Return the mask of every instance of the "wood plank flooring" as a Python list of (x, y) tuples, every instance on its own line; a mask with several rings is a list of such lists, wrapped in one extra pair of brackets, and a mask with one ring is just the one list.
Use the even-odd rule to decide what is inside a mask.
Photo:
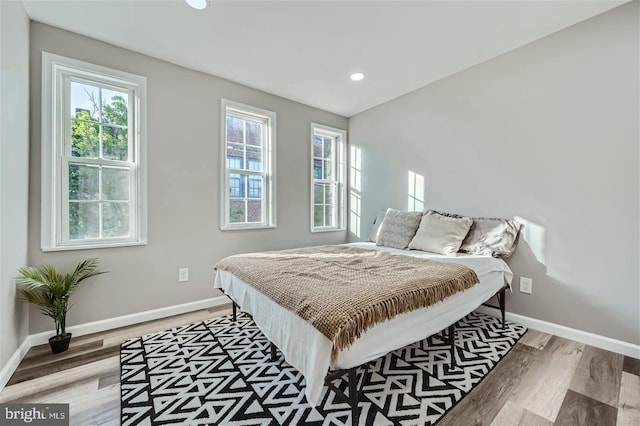
[[(438, 425), (523, 425), (563, 425), (640, 426), (640, 360), (607, 351), (555, 336), (531, 330), (518, 343), (493, 371), (440, 421)], [(120, 387), (119, 346), (123, 340), (231, 313), (230, 306), (225, 305), (91, 335), (74, 337), (69, 350), (62, 354), (52, 355), (47, 345), (32, 348), (0, 395), (0, 402), (70, 403), (70, 425), (120, 425)]]

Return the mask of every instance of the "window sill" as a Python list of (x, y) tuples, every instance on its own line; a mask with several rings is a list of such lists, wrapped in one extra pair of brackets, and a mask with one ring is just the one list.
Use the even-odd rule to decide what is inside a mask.
[(320, 233), (333, 232), (337, 232), (346, 231), (346, 228), (339, 228), (334, 227), (330, 228), (313, 228), (309, 231), (312, 233)]
[(221, 232), (222, 231), (235, 231), (250, 230), (271, 229), (275, 229), (277, 225), (250, 225), (236, 226), (226, 225), (220, 227)]
[(129, 241), (127, 242), (121, 242), (99, 243), (93, 243), (78, 245), (69, 245), (61, 246), (43, 247), (41, 248), (42, 252), (70, 251), (76, 250), (93, 249), (104, 249), (121, 247), (136, 246), (142, 246), (147, 244), (146, 240), (141, 242), (139, 241)]

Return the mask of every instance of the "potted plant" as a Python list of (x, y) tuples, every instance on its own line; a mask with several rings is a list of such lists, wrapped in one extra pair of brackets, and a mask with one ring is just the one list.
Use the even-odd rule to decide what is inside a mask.
[(107, 272), (99, 270), (98, 266), (99, 260), (95, 258), (89, 258), (79, 263), (72, 273), (60, 274), (53, 265), (45, 265), (40, 268), (26, 267), (19, 269), (20, 276), (17, 278), (18, 290), (21, 299), (39, 306), (42, 312), (54, 320), (57, 334), (49, 339), (52, 353), (60, 353), (68, 349), (72, 334), (66, 332), (66, 315), (70, 308), (69, 299), (80, 283), (86, 279)]

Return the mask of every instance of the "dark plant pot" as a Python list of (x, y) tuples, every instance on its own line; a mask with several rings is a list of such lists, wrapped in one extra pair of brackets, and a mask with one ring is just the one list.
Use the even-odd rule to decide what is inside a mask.
[(73, 333), (68, 333), (64, 336), (56, 336), (49, 338), (49, 342), (51, 349), (54, 354), (63, 352), (68, 350), (72, 334)]

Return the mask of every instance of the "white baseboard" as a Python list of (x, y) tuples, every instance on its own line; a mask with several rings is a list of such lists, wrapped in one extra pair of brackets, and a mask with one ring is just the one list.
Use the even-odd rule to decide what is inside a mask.
[(2, 391), (9, 380), (30, 348), (30, 340), (28, 335), (22, 343), (16, 350), (4, 367), (0, 371), (0, 391)]
[[(73, 326), (67, 327), (67, 331), (72, 333), (76, 337), (140, 323), (148, 321), (208, 308), (221, 305), (230, 302), (226, 296), (219, 296), (214, 298), (156, 309), (112, 318)], [(31, 346), (35, 346), (47, 343), (49, 338), (55, 334), (54, 330), (43, 332), (29, 336)]]
[[(596, 347), (635, 358), (640, 360), (640, 345), (637, 345), (584, 331), (524, 316), (517, 314), (506, 312), (506, 319), (523, 325), (531, 329), (551, 334), (583, 343)], [(475, 311), (498, 317), (502, 316), (498, 309), (482, 306)]]

